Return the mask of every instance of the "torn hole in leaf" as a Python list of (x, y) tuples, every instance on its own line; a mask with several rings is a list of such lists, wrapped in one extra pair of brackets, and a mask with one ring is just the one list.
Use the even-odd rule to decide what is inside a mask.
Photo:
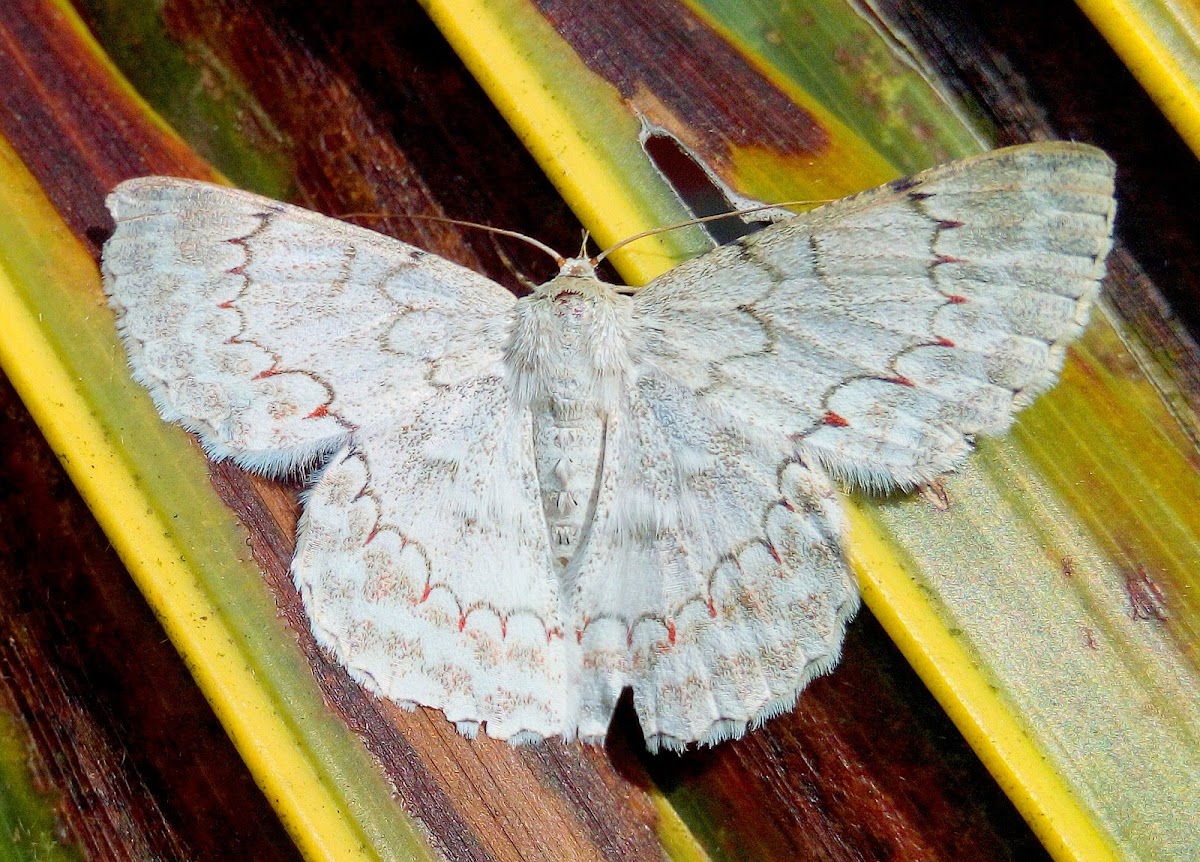
[[(728, 189), (717, 182), (711, 173), (672, 135), (659, 131), (645, 132), (642, 137), (643, 147), (655, 166), (672, 187), (685, 205), (698, 218), (733, 212), (745, 204), (734, 203)], [(702, 224), (703, 228), (717, 244), (724, 244), (754, 232), (764, 226), (764, 222), (748, 222), (742, 217), (731, 216), (727, 219), (720, 219)]]

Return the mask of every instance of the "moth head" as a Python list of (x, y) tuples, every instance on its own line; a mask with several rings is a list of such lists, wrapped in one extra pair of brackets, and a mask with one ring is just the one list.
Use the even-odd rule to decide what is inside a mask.
[(561, 259), (558, 277), (596, 279), (594, 260), (588, 257), (578, 257)]
[(570, 296), (585, 297), (595, 297), (611, 293), (612, 287), (599, 280), (596, 275), (594, 259), (584, 257), (559, 259), (560, 271), (553, 279), (535, 288), (535, 295), (561, 300)]

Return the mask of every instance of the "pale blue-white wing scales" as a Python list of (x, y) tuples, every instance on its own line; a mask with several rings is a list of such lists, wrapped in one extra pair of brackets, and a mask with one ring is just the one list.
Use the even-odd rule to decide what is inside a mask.
[(629, 683), (649, 744), (672, 746), (733, 736), (790, 705), (813, 676), (833, 666), (858, 595), (840, 549), (838, 500), (821, 466), (870, 486), (908, 486), (930, 480), (960, 463), (976, 434), (1003, 431), (1016, 411), (1056, 379), (1067, 343), (1082, 332), (1103, 271), (1113, 216), (1111, 161), (1093, 148), (1051, 144), (988, 154), (820, 208), (682, 265), (634, 295), (630, 316), (634, 371), (626, 400), (610, 417), (595, 518), (582, 553), (571, 569), (584, 656), (583, 701), (604, 705)]
[(578, 560), (567, 571), (581, 649), (580, 724), (582, 736), (601, 732), (623, 687), (632, 685), (635, 704), (649, 747), (681, 747), (690, 742), (715, 743), (790, 707), (807, 682), (836, 664), (845, 625), (858, 606), (858, 594), (839, 550), (840, 504), (826, 476), (804, 460), (783, 434), (759, 434), (735, 416), (713, 409), (686, 387), (644, 366), (607, 427), (605, 461), (591, 530)]
[(946, 166), (813, 210), (680, 266), (639, 292), (634, 299), (646, 360), (715, 403), (756, 425), (788, 431), (835, 473), (870, 487), (908, 486), (929, 481), (960, 463), (970, 449), (972, 434), (1003, 432), (1015, 413), (1056, 381), (1068, 343), (1083, 331), (1103, 273), (1113, 219), (1113, 164), (1100, 150), (1080, 145), (1051, 143), (1001, 150)]
[(171, 178), (151, 177), (120, 184), (108, 201), (118, 227), (103, 251), (105, 282), (136, 377), (150, 389), (163, 416), (197, 432), (211, 453), (268, 473), (331, 456), (306, 496), (292, 571), (319, 641), (368, 688), (403, 704), (438, 706), (468, 734), (486, 722), (489, 734), (517, 739), (573, 733), (563, 690), (563, 648), (533, 459), (528, 410), (517, 407), (502, 364), (516, 299), (500, 286), (468, 270), (387, 237), (244, 192)]
[(576, 735), (566, 684), (564, 640), (533, 458), (529, 412), (516, 408), (499, 365), (475, 379), (450, 386), (437, 397), (418, 405), (395, 424), (357, 433), (349, 447), (335, 456), (306, 497), (305, 512), (293, 568), (317, 637), (367, 687), (401, 704), (437, 707), (471, 736), (485, 722), (488, 735), (511, 739)]
[(164, 416), (198, 433), (211, 453), (269, 472), (286, 470), (336, 446), (353, 429), (380, 421), (445, 384), (469, 378), (501, 356), (515, 299), (497, 284), (462, 267), (385, 236), (239, 190), (167, 177), (148, 177), (121, 183), (107, 201), (118, 227), (103, 251), (104, 278), (136, 378), (149, 388)]
[(680, 267), (639, 292), (621, 314), (629, 364), (622, 393), (605, 392), (601, 468), (577, 552), (560, 576), (552, 563), (529, 414), (503, 365), (515, 301), (496, 284), (392, 240), (245, 193), (161, 178), (124, 183), (109, 200), (119, 227), (105, 250), (105, 276), (137, 376), (150, 388), (165, 416), (199, 432), (212, 452), (271, 472), (335, 451), (309, 494), (293, 571), (319, 638), (368, 687), (402, 703), (439, 706), (467, 732), (486, 722), (489, 734), (515, 739), (552, 735), (601, 739), (622, 689), (629, 685), (650, 746), (718, 741), (787, 708), (812, 677), (833, 666), (858, 597), (841, 552), (839, 501), (820, 465), (872, 487), (928, 481), (962, 461), (975, 433), (995, 433), (1057, 377), (1067, 343), (1081, 332), (1101, 278), (1112, 222), (1112, 164), (1091, 147), (1048, 144), (991, 153), (815, 210)]

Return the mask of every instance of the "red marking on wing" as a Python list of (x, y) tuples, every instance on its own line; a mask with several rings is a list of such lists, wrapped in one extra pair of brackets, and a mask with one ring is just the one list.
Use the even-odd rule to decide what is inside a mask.
[(466, 623), (466, 614), (460, 614), (459, 627), (458, 627), (460, 632), (464, 631)]
[(501, 616), (500, 620), (502, 639), (507, 637), (507, 616)]
[(315, 409), (305, 418), (311, 419), (324, 418), (328, 413), (328, 405), (321, 405)]
[(915, 384), (908, 378), (902, 375), (896, 375), (888, 380), (890, 382), (904, 386), (913, 387)]
[[(381, 529), (377, 526), (374, 526), (365, 541), (363, 545), (370, 544), (379, 533)], [(427, 585), (427, 591), (429, 588)]]
[(234, 307), (235, 300), (231, 300), (233, 299), (219, 303), (217, 307), (223, 309), (229, 309)]
[(430, 596), (432, 588), (432, 583), (427, 583), (425, 587), (424, 591), (418, 603), (423, 603), (428, 600)]
[(282, 373), (276, 366), (273, 366), (260, 372), (253, 377), (254, 380), (270, 377)]
[(964, 223), (957, 220), (941, 219), (937, 221), (937, 229), (944, 230), (953, 229), (962, 227)]
[(673, 645), (676, 643), (676, 629), (675, 624), (671, 621), (667, 619), (666, 624), (669, 643)]
[(781, 501), (782, 506), (790, 512), (794, 512), (795, 510), (791, 503), (785, 499)]
[(951, 304), (964, 304), (969, 301), (967, 298), (960, 295), (947, 295), (947, 301)]
[(935, 256), (932, 266), (936, 266), (953, 263), (961, 263), (966, 262), (962, 259), (947, 255), (939, 254)]
[(935, 345), (949, 348), (953, 348), (956, 346), (954, 341), (944, 337), (938, 337), (935, 342)]
[(548, 642), (556, 637), (561, 638), (563, 637), (563, 633), (561, 629), (557, 627), (546, 631), (546, 636)]
[(835, 427), (847, 427), (849, 424), (848, 420), (836, 413), (831, 411), (826, 411), (821, 420), (826, 424)]
[(709, 616), (716, 619), (717, 613), (713, 599), (710, 597), (707, 601), (707, 608), (709, 612)]
[(777, 564), (782, 564), (782, 558), (773, 544), (768, 543), (767, 546), (770, 554)]

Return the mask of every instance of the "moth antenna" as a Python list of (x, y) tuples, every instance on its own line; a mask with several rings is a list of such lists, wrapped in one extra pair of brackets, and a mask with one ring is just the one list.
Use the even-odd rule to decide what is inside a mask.
[(578, 256), (580, 258), (586, 258), (587, 254), (587, 247), (590, 237), (590, 233), (586, 227), (582, 231), (582, 240), (580, 252)]
[(504, 248), (502, 244), (494, 244), (493, 249), (506, 269), (514, 276), (518, 283), (531, 292), (536, 288), (537, 284), (527, 277), (515, 264)]
[(812, 200), (795, 200), (740, 209), (725, 213), (696, 218), (665, 226), (650, 229), (627, 237), (600, 252), (596, 257), (592, 258), (593, 265), (598, 264), (611, 253), (635, 241), (651, 236), (685, 227), (762, 211), (785, 207), (823, 204), (831, 202), (835, 199), (816, 199)]
[(480, 230), (517, 239), (522, 241), (542, 251), (552, 258), (560, 268), (565, 262), (565, 257), (547, 245), (531, 237), (521, 233), (475, 222), (438, 216), (417, 214), (347, 213), (339, 217), (343, 219), (360, 218), (376, 218), (381, 219), (398, 218), (418, 220), (424, 220), (456, 225)]

